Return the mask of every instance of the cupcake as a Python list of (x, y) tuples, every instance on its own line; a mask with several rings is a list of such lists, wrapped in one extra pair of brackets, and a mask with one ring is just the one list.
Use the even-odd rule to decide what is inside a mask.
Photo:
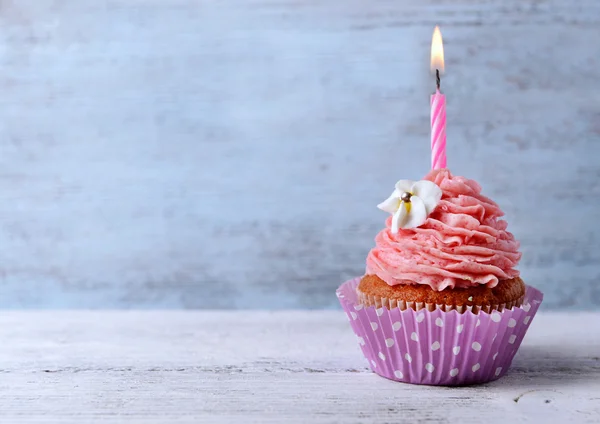
[(398, 180), (391, 196), (377, 207), (391, 214), (384, 229), (376, 236), (375, 243), (366, 260), (366, 274), (343, 284), (337, 293), (373, 371), (390, 379), (412, 383), (454, 385), (480, 383), (493, 380), (505, 374), (543, 297), (539, 291), (525, 285), (516, 268), (520, 259), (519, 244), (507, 229), (500, 206), (480, 193), (482, 188), (475, 181), (452, 175), (448, 169), (438, 169), (431, 172), (421, 181)]

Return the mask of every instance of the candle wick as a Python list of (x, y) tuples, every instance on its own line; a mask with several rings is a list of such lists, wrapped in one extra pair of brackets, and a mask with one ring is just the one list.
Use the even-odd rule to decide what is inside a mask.
[(438, 91), (440, 90), (440, 86), (441, 82), (439, 70), (440, 69), (436, 69), (436, 86)]

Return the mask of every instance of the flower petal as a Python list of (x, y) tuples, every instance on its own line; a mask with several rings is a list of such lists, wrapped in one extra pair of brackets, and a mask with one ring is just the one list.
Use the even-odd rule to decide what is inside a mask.
[[(417, 227), (421, 225), (426, 221), (428, 214), (424, 203), (422, 199), (418, 196), (411, 196), (411, 206), (410, 211), (406, 220), (399, 227), (408, 229)], [(406, 209), (402, 205), (400, 209)]]
[(395, 190), (385, 201), (377, 205), (378, 208), (389, 213), (393, 214), (399, 209), (401, 200), (399, 199), (399, 195), (397, 191)]
[(391, 230), (394, 234), (398, 233), (399, 228), (403, 228), (404, 223), (409, 215), (408, 210), (402, 201), (399, 208), (392, 218)]
[(401, 180), (396, 183), (395, 187), (398, 192), (399, 192), (399, 196), (398, 197), (404, 192), (410, 192), (412, 193), (411, 189), (415, 183), (414, 181), (408, 180)]
[(426, 180), (415, 182), (411, 188), (413, 195), (418, 196), (423, 202), (426, 208), (427, 214), (431, 213), (435, 208), (439, 202), (442, 196), (442, 192), (441, 188), (434, 183)]

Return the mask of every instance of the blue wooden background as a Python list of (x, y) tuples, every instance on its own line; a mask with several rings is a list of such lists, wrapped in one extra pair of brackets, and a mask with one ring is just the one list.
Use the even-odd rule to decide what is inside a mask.
[(427, 69), (432, 28), (439, 23), (445, 40), (447, 74), (442, 81), (448, 100), (448, 154), (451, 170), (476, 180), (506, 210), (510, 228), (523, 243), (522, 276), (546, 292), (545, 308), (594, 309), (600, 305), (600, 227), (598, 220), (600, 185), (600, 32), (600, 5), (597, 1), (519, 0), (424, 1), (294, 0), (264, 1), (125, 0), (99, 1), (13, 0), (0, 4), (0, 308), (336, 308), (334, 290), (340, 282), (363, 272), (366, 255), (386, 216), (374, 206), (388, 195), (397, 178), (419, 179), (429, 168), (428, 97), (434, 86)]

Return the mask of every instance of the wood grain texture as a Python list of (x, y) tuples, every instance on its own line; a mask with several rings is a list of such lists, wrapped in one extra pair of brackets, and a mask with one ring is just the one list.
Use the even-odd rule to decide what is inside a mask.
[(468, 417), (477, 417), (477, 421), (493, 423), (519, 422), (597, 422), (600, 417), (600, 314), (539, 313), (536, 318), (507, 376), (493, 383), (475, 387), (453, 388), (415, 386), (388, 381), (369, 372), (343, 313), (330, 311), (292, 312), (149, 311), (94, 312), (65, 311), (61, 312), (0, 312), (0, 421), (63, 423), (169, 422), (336, 423), (456, 422)]
[(421, 178), (429, 165), (429, 95), (434, 86), (427, 69), (431, 30), (436, 23), (441, 25), (446, 45), (447, 74), (442, 81), (448, 104), (448, 161), (455, 173), (480, 180), (485, 192), (506, 210), (510, 228), (523, 243), (523, 279), (546, 292), (545, 308), (597, 308), (600, 304), (600, 227), (596, 224), (600, 186), (600, 87), (598, 83), (600, 4), (595, 0), (422, 1), (394, 0), (361, 1), (259, 0), (241, 1), (147, 0), (8, 0), (0, 2), (0, 202), (0, 307), (75, 308), (336, 308), (334, 290), (340, 282), (362, 273), (366, 255), (385, 217), (374, 206), (387, 196), (397, 178)]

